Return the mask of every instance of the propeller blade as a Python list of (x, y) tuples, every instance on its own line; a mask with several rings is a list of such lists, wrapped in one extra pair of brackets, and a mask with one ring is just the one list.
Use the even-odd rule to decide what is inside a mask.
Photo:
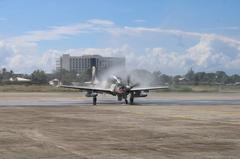
[(139, 83), (137, 83), (133, 85), (129, 88), (131, 89), (135, 87), (139, 86)]
[(130, 86), (131, 82), (131, 78), (129, 74), (127, 77), (127, 86), (129, 90), (129, 91), (133, 88), (139, 86), (139, 83), (138, 83), (131, 85)]
[(120, 79), (118, 77), (114, 76), (112, 76), (114, 80), (115, 79), (117, 83), (121, 83)]

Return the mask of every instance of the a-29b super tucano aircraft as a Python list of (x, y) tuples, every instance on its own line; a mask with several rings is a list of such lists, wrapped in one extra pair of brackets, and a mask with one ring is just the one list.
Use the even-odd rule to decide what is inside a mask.
[(146, 97), (148, 92), (151, 90), (165, 89), (169, 89), (168, 88), (167, 86), (147, 87), (138, 87), (138, 84), (131, 84), (130, 77), (130, 76), (127, 77), (127, 81), (125, 84), (119, 77), (113, 76), (112, 78), (114, 79), (112, 83), (109, 88), (99, 88), (94, 84), (95, 78), (95, 69), (93, 66), (92, 73), (92, 82), (91, 80), (92, 86), (83, 86), (63, 85), (59, 85), (59, 87), (69, 88), (82, 90), (87, 92), (86, 95), (86, 97), (92, 97), (93, 99), (93, 105), (96, 105), (97, 101), (97, 97), (99, 93), (101, 94), (103, 93), (110, 94), (114, 96), (117, 96), (118, 101), (122, 101), (124, 99), (126, 104), (128, 104), (128, 95), (130, 95), (130, 104), (133, 104), (134, 102), (134, 98), (137, 97)]

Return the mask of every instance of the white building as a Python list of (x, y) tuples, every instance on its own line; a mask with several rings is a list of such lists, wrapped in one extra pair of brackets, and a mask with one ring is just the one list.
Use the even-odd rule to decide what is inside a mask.
[(91, 55), (75, 56), (71, 56), (68, 54), (64, 54), (59, 58), (57, 59), (56, 64), (56, 68), (57, 70), (64, 69), (68, 71), (75, 72), (77, 73), (84, 72), (92, 68), (92, 66), (95, 66), (97, 70), (101, 72), (113, 67), (125, 67), (125, 58), (123, 57), (103, 57), (99, 55)]

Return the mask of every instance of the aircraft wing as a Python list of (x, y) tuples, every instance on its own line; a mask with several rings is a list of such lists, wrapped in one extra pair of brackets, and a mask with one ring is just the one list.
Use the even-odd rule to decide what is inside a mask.
[(99, 92), (110, 93), (113, 92), (109, 89), (100, 88), (92, 87), (77, 86), (69, 85), (59, 85), (59, 87), (68, 88), (77, 89), (85, 91), (94, 91)]
[(169, 89), (169, 87), (167, 86), (160, 86), (158, 87), (145, 87), (139, 88), (141, 87), (137, 88), (139, 87), (135, 88), (132, 88), (131, 91), (147, 91), (152, 90), (165, 89)]

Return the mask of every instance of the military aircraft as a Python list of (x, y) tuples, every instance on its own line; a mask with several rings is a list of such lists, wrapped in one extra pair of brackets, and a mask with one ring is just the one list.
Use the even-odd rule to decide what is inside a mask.
[(167, 89), (169, 88), (167, 86), (149, 87), (139, 87), (138, 88), (139, 84), (131, 84), (130, 76), (127, 76), (127, 79), (125, 83), (120, 78), (116, 76), (112, 76), (112, 83), (111, 83), (109, 88), (105, 88), (97, 87), (97, 85), (95, 83), (95, 67), (93, 67), (92, 70), (92, 78), (91, 85), (87, 86), (83, 86), (65, 85), (61, 85), (63, 84), (57, 85), (60, 87), (76, 89), (84, 91), (86, 91), (86, 97), (92, 97), (93, 99), (93, 105), (96, 105), (97, 103), (97, 97), (99, 93), (101, 94), (103, 93), (110, 94), (114, 96), (117, 96), (118, 101), (122, 101), (124, 99), (126, 104), (128, 104), (128, 94), (129, 96), (131, 106), (133, 103), (134, 105), (134, 98), (139, 97), (145, 97), (149, 94), (147, 94), (150, 90)]

